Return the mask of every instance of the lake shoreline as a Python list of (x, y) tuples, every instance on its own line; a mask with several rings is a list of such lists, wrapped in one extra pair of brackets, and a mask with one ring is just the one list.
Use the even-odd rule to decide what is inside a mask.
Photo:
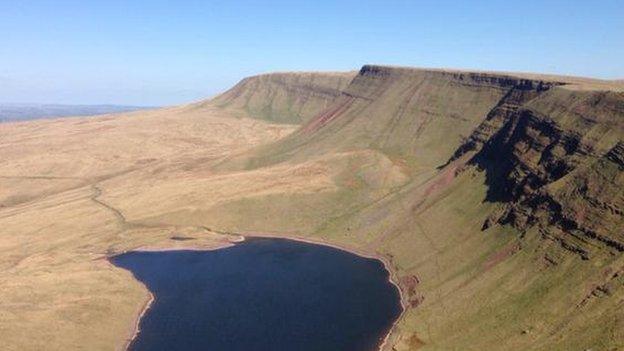
[[(116, 267), (111, 261), (113, 257), (121, 255), (128, 252), (156, 252), (179, 251), (212, 251), (227, 248), (243, 242), (249, 239), (258, 238), (263, 238), (284, 239), (329, 247), (343, 251), (362, 257), (380, 261), (388, 273), (388, 281), (397, 288), (400, 298), (401, 312), (389, 329), (378, 348), (378, 351), (388, 351), (392, 350), (393, 343), (389, 342), (392, 336), (398, 337), (396, 328), (404, 316), (408, 306), (406, 297), (404, 291), (399, 282), (398, 275), (388, 258), (376, 253), (368, 252), (360, 249), (338, 244), (328, 242), (323, 240), (292, 235), (283, 235), (267, 233), (248, 232), (250, 233), (232, 233), (229, 235), (236, 235), (237, 239), (212, 246), (189, 245), (170, 247), (141, 247), (124, 251), (108, 257), (107, 259), (110, 264)], [(125, 341), (119, 350), (122, 351), (127, 351), (131, 344), (140, 332), (140, 323), (142, 318), (148, 311), (156, 298), (143, 282), (134, 277), (136, 281), (140, 282), (144, 287), (148, 294), (147, 298), (137, 313), (132, 326)]]
[(239, 234), (245, 238), (266, 238), (285, 239), (330, 247), (363, 257), (377, 260), (382, 263), (389, 276), (388, 281), (397, 288), (400, 296), (401, 312), (388, 331), (378, 349), (380, 351), (391, 351), (393, 345), (390, 341), (391, 336), (399, 337), (396, 330), (399, 323), (404, 316), (408, 305), (408, 300), (398, 278), (398, 273), (387, 257), (379, 254), (366, 251), (361, 249), (333, 243), (320, 239), (301, 237), (290, 235), (281, 236), (277, 234), (265, 233), (245, 233)]

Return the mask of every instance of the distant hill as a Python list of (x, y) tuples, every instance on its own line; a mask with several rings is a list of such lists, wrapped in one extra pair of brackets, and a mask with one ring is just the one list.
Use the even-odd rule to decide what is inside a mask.
[(216, 97), (199, 103), (195, 107), (202, 108), (207, 104), (230, 109), (238, 109), (251, 117), (279, 123), (285, 123), (300, 124), (315, 116), (331, 105), (334, 99), (341, 95), (342, 90), (346, 88), (358, 72), (352, 72), (316, 72), (278, 73), (264, 74), (246, 78), (232, 88)]
[(113, 113), (127, 112), (152, 108), (150, 107), (129, 106), (121, 105), (73, 105), (51, 104), (12, 103), (0, 104), (0, 122), (16, 121), (73, 116), (89, 116)]

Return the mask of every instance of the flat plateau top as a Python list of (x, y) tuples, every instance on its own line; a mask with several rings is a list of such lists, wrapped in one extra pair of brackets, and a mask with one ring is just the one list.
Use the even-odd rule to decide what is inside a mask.
[[(405, 74), (421, 72), (446, 73), (455, 73), (474, 74), (486, 76), (498, 76), (514, 78), (537, 80), (548, 82), (557, 82), (562, 83), (562, 88), (573, 90), (583, 90), (588, 91), (592, 90), (607, 91), (624, 92), (624, 79), (609, 80), (594, 78), (562, 75), (524, 72), (493, 71), (469, 69), (437, 68), (395, 66), (387, 65), (379, 65), (367, 64), (361, 69), (374, 69), (391, 71), (397, 74)], [(331, 76), (345, 76), (356, 75), (357, 71), (348, 71), (342, 72), (320, 71), (316, 72), (308, 71), (286, 71), (282, 72), (271, 72), (255, 76), (276, 75), (304, 75), (321, 74)]]

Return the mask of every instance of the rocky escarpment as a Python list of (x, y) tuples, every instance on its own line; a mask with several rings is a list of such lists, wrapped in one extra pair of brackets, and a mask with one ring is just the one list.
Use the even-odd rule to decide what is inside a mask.
[(621, 139), (624, 121), (624, 95), (615, 92), (573, 91), (560, 88), (540, 94), (537, 90), (521, 99), (514, 99), (515, 105), (503, 108), (497, 107), (458, 150), (454, 158), (470, 152), (476, 152), (469, 162), (486, 171), (488, 188), (487, 200), (504, 204), (503, 208), (488, 219), (484, 224), (484, 229), (490, 227), (493, 223), (510, 224), (523, 231), (537, 226), (544, 237), (559, 242), (562, 247), (588, 258), (596, 247), (604, 246), (617, 251), (624, 251), (624, 221), (623, 212), (624, 206), (622, 166), (622, 143)]
[(538, 225), (544, 237), (558, 242), (564, 247), (587, 258), (596, 243), (622, 252), (624, 241), (621, 237), (622, 227), (621, 171), (616, 171), (621, 158), (621, 137), (624, 133), (624, 94), (613, 91), (581, 90), (570, 89), (565, 78), (531, 76), (527, 77), (488, 73), (418, 69), (365, 65), (346, 87), (336, 94), (331, 105), (310, 119), (293, 135), (261, 151), (247, 166), (256, 167), (285, 160), (302, 160), (325, 153), (358, 149), (374, 149), (417, 169), (436, 167), (443, 169), (461, 158), (485, 172), (487, 188), (486, 201), (503, 204), (483, 224), (484, 230), (494, 224), (510, 224), (523, 232)]
[[(291, 211), (296, 200), (285, 201), (278, 213), (293, 213), (292, 218), (304, 213), (315, 220), (303, 231), (311, 236), (346, 243), (382, 254), (395, 266), (408, 303), (405, 315), (397, 327), (395, 350), (430, 349), (507, 349), (570, 350), (570, 345), (607, 350), (624, 340), (624, 336), (596, 326), (605, 325), (617, 331), (623, 314), (617, 308), (624, 297), (622, 286), (623, 178), (624, 96), (616, 90), (604, 91), (595, 89), (610, 84), (591, 80), (587, 85), (579, 78), (402, 68), (366, 65), (329, 105), (285, 138), (220, 164), (226, 169), (261, 169), (281, 163), (291, 165), (319, 159), (336, 170), (333, 191), (305, 195), (305, 210)], [(248, 214), (276, 207), (276, 198), (255, 200)], [(373, 186), (365, 179), (400, 173), (401, 182), (378, 182), (388, 186)], [(261, 219), (255, 225), (274, 229), (273, 218)], [(250, 208), (245, 203), (232, 208)]]
[(492, 110), (497, 107), (500, 112), (513, 103), (519, 104), (540, 92), (548, 89), (556, 83), (522, 78), (503, 74), (420, 69), (365, 65), (346, 88), (336, 97), (331, 105), (303, 124), (299, 131), (260, 155), (264, 160), (256, 164), (278, 161), (291, 156), (304, 157), (342, 150), (373, 148), (397, 158), (403, 158), (407, 162), (427, 167), (434, 167), (443, 164)]
[[(489, 140), (495, 136), (499, 138), (509, 137), (509, 135), (511, 125), (517, 122), (515, 117), (523, 104), (534, 98), (544, 91), (549, 89), (557, 83), (551, 83), (526, 81), (516, 86), (512, 86), (506, 94), (487, 115), (485, 119), (472, 133), (467, 139), (454, 153), (449, 162), (457, 159), (465, 154), (475, 150), (481, 150), (486, 143), (494, 144)], [(482, 154), (487, 154), (489, 150), (485, 150)], [(508, 160), (500, 159), (498, 161), (506, 162)]]
[(352, 79), (355, 73), (330, 73), (321, 72), (317, 73), (277, 73), (265, 74), (246, 78), (229, 90), (211, 100), (206, 103), (225, 108), (243, 110), (249, 117), (268, 120), (273, 122), (299, 124), (304, 122), (329, 106), (332, 101), (336, 98)]

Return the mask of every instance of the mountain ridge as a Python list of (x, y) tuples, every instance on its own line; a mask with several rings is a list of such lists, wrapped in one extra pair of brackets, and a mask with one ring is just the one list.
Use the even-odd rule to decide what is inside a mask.
[[(353, 211), (329, 227), (323, 225), (320, 234), (346, 232), (373, 239), (364, 245), (394, 257), (394, 261), (411, 260), (409, 256), (398, 259), (392, 242), (409, 243), (409, 233), (423, 226), (408, 220), (410, 210), (445, 221), (440, 215), (454, 206), (453, 199), (466, 191), (457, 187), (483, 188), (483, 199), (464, 201), (464, 205), (482, 209), (474, 214), (473, 233), (512, 232), (501, 236), (508, 246), (494, 255), (488, 267), (511, 263), (514, 257), (526, 256), (550, 266), (565, 266), (578, 259), (591, 262), (622, 261), (623, 199), (621, 189), (624, 184), (620, 161), (621, 145), (624, 132), (624, 94), (610, 82), (579, 78), (536, 75), (504, 75), (479, 72), (416, 69), (366, 65), (328, 108), (310, 119), (291, 135), (226, 162), (223, 169), (255, 169), (330, 155), (336, 152), (351, 153), (357, 150), (370, 150), (415, 179), (425, 180), (397, 183), (386, 190), (390, 194), (381, 197), (382, 208), (373, 200), (363, 209)], [(420, 310), (432, 309), (426, 302), (432, 291), (411, 287), (408, 294)], [(622, 296), (622, 284), (617, 276), (609, 282), (611, 295)], [(423, 337), (416, 333), (419, 343), (451, 347), (440, 339)], [(542, 305), (553, 296), (535, 297), (536, 305)], [(586, 294), (580, 291), (576, 303), (585, 306)], [(396, 206), (399, 215), (379, 215)], [(416, 273), (420, 282), (437, 278)], [(370, 224), (369, 216), (375, 217), (382, 227)], [(574, 311), (576, 321), (583, 320), (582, 312)], [(619, 342), (617, 338), (606, 338), (600, 342)], [(434, 234), (439, 235), (439, 226), (432, 224)], [(473, 182), (483, 176), (483, 186)], [(526, 266), (534, 270), (541, 270), (532, 263)], [(412, 317), (430, 325), (424, 317)], [(578, 269), (588, 275), (592, 268)], [(467, 263), (471, 254), (461, 260)], [(593, 273), (598, 280), (602, 273)], [(460, 206), (455, 211), (467, 211)], [(464, 263), (466, 270), (472, 264)]]

